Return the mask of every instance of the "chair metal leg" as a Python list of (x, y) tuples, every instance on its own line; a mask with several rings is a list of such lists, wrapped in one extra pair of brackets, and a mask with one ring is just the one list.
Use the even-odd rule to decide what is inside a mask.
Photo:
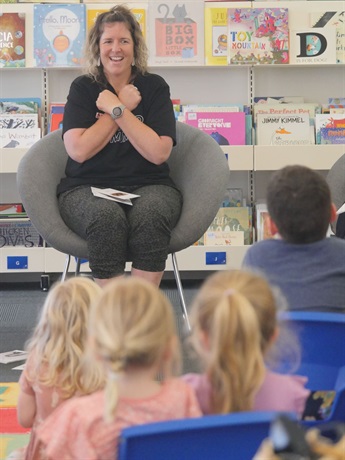
[(66, 255), (66, 260), (64, 270), (61, 277), (61, 281), (65, 281), (68, 271), (70, 263), (71, 257), (71, 255)]
[(79, 276), (80, 274), (81, 259), (80, 258), (76, 258), (76, 265), (75, 272), (75, 276)]
[(189, 332), (191, 328), (188, 316), (183, 290), (178, 268), (176, 255), (175, 253), (171, 253), (173, 268), (175, 278), (181, 306), (183, 315), (185, 321)]

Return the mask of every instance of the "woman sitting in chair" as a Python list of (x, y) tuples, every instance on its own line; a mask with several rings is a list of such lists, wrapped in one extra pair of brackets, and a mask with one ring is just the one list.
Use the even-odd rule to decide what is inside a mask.
[[(132, 275), (140, 276), (159, 286), (164, 271), (171, 233), (179, 218), (182, 206), (182, 196), (169, 176), (169, 168), (166, 162), (176, 141), (176, 125), (169, 87), (162, 77), (147, 72), (147, 48), (138, 22), (126, 6), (118, 5), (99, 15), (89, 34), (86, 50), (87, 74), (78, 77), (72, 82), (65, 108), (63, 124), (63, 140), (69, 156), (66, 168), (66, 178), (62, 179), (57, 190), (61, 215), (69, 228), (87, 240), (90, 266), (94, 278), (101, 286), (111, 278), (124, 274), (126, 260), (132, 261)], [(91, 186), (102, 188), (111, 188), (139, 195), (133, 202), (132, 206), (93, 196)]]

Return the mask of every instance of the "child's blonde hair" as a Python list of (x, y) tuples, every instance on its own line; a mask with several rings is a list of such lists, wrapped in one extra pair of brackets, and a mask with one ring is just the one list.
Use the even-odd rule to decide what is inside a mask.
[(32, 371), (28, 378), (47, 386), (57, 386), (61, 389), (63, 397), (68, 398), (76, 394), (88, 394), (100, 388), (104, 382), (104, 377), (99, 367), (94, 366), (86, 368), (86, 361), (84, 356), (87, 340), (87, 329), (91, 305), (101, 294), (102, 290), (95, 282), (90, 279), (82, 277), (74, 277), (62, 282), (58, 282), (53, 285), (48, 293), (37, 325), (26, 347), (33, 361)]
[(212, 413), (225, 413), (252, 410), (254, 398), (263, 381), (265, 373), (264, 355), (275, 332), (277, 325), (277, 313), (274, 295), (269, 285), (265, 279), (252, 273), (239, 270), (215, 273), (206, 280), (194, 300), (191, 311), (192, 332), (191, 340), (194, 347), (205, 363), (206, 371), (212, 387), (211, 407)]
[[(109, 374), (106, 390), (106, 419), (111, 420), (116, 409), (118, 398), (118, 392), (116, 378), (119, 374), (124, 373), (132, 368), (148, 368), (157, 364), (161, 377), (166, 378), (179, 371), (180, 361), (180, 349), (177, 339), (175, 320), (172, 305), (165, 295), (154, 285), (139, 278), (133, 277), (122, 277), (112, 280), (105, 288), (103, 294), (92, 310), (90, 321), (90, 333), (95, 353), (105, 364)], [(167, 349), (169, 356), (167, 360)]]

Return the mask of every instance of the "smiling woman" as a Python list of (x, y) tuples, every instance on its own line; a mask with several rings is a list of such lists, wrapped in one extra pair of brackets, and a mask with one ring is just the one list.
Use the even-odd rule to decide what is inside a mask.
[[(176, 126), (169, 86), (161, 76), (147, 72), (147, 48), (139, 25), (135, 17), (127, 7), (118, 5), (99, 15), (89, 34), (86, 49), (87, 72), (72, 83), (65, 108), (63, 124), (63, 139), (69, 156), (66, 168), (66, 176), (58, 186), (60, 212), (67, 225), (75, 232), (87, 240), (90, 266), (93, 276), (101, 286), (111, 278), (123, 274), (126, 261), (132, 260), (132, 275), (139, 276), (159, 285), (164, 272), (171, 232), (178, 221), (182, 205), (181, 194), (170, 177), (167, 160), (176, 141)], [(90, 187), (111, 188), (139, 195), (131, 207), (93, 196)]]

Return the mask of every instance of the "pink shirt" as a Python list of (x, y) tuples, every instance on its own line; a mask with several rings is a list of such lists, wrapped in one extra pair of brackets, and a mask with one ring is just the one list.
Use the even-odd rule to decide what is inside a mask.
[(19, 380), (20, 387), (22, 392), (32, 396), (35, 398), (36, 408), (36, 413), (30, 436), (30, 440), (25, 452), (25, 459), (40, 458), (38, 442), (36, 434), (38, 428), (43, 422), (53, 411), (56, 407), (64, 401), (62, 394), (59, 388), (54, 386), (52, 387), (44, 386), (36, 381), (32, 381), (28, 378), (28, 374), (31, 378), (34, 373), (32, 367), (32, 360), (29, 356), (25, 368), (22, 373)]
[[(306, 401), (310, 393), (310, 391), (304, 387), (307, 381), (306, 377), (291, 375), (285, 375), (267, 371), (265, 379), (255, 398), (253, 411), (275, 411), (294, 412), (301, 416), (304, 410)], [(186, 374), (181, 378), (186, 382), (194, 389), (201, 409), (205, 416), (211, 413), (210, 407), (211, 387), (209, 380), (205, 374)]]
[(103, 417), (105, 405), (104, 392), (100, 391), (91, 395), (80, 397), (67, 401), (54, 412), (39, 429), (38, 436), (40, 440), (45, 446), (45, 454), (51, 460), (115, 460), (117, 456), (117, 449), (118, 437), (123, 429), (130, 426), (175, 419), (198, 417), (202, 415), (194, 393), (191, 387), (181, 380), (173, 379), (164, 383), (159, 393), (149, 398), (139, 399), (120, 398), (116, 411), (114, 421), (110, 423), (105, 422)]

